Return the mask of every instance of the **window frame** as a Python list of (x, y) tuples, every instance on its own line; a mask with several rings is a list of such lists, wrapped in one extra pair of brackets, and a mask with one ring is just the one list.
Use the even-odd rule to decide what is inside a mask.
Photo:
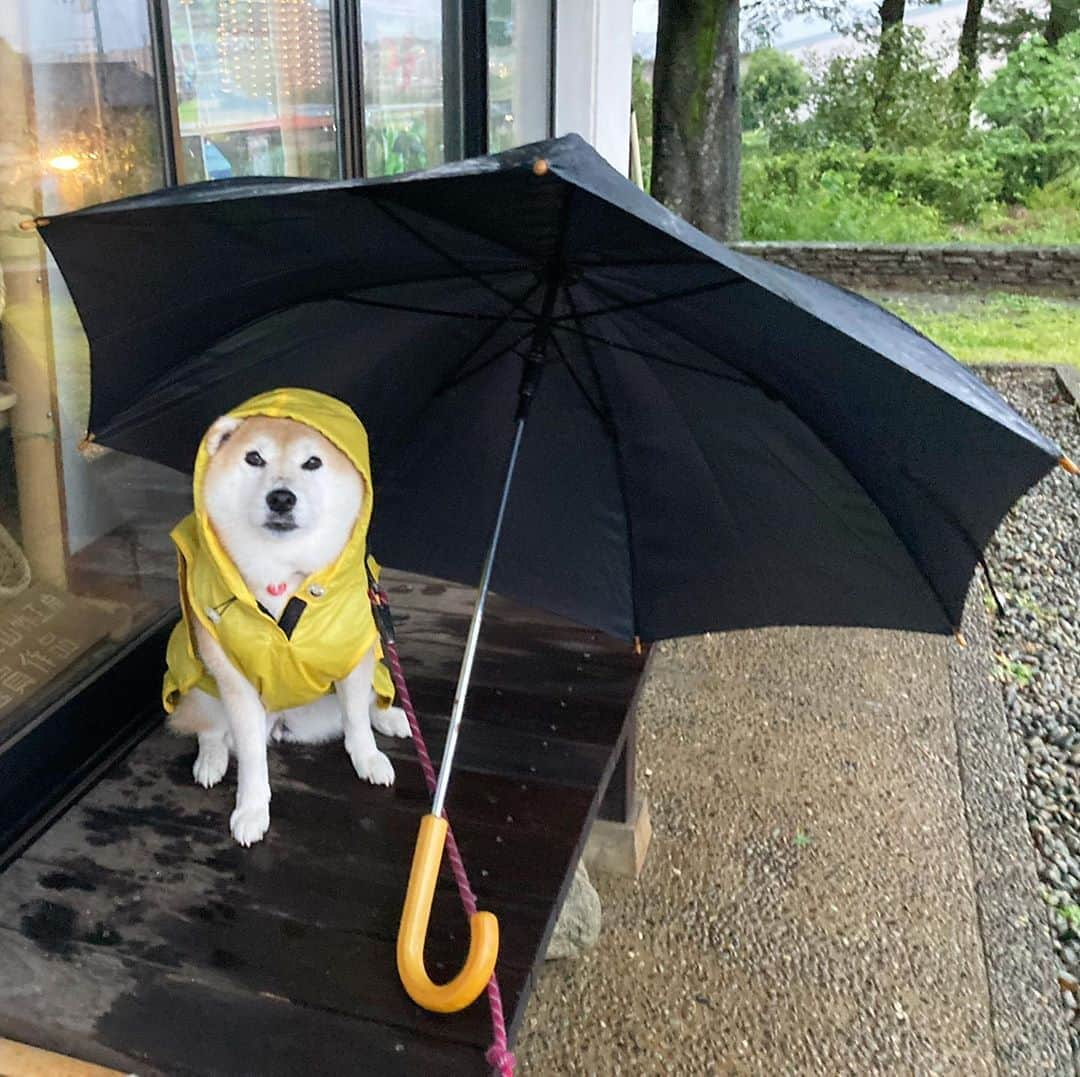
[[(442, 0), (444, 133), (445, 159), (451, 161), (488, 152), (488, 93), (487, 0)], [(360, 0), (330, 0), (339, 173), (343, 180), (366, 176), (363, 86), (363, 28)], [(166, 188), (183, 183), (178, 106), (167, 0), (146, 0), (157, 87), (160, 135), (162, 140)], [(549, 126), (554, 115), (554, 53), (550, 53), (548, 98)], [(557, 3), (551, 0), (550, 24), (553, 36)]]

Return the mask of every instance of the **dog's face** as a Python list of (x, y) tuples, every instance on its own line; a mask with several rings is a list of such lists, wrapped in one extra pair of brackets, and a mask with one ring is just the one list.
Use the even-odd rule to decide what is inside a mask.
[(272, 543), (309, 561), (311, 572), (334, 560), (349, 539), (366, 496), (363, 480), (347, 456), (313, 428), (294, 420), (257, 417), (240, 420), (228, 416), (218, 419), (207, 433), (206, 444), (210, 459), (204, 479), (203, 499), (211, 524), (232, 558), (238, 560), (238, 547), (248, 548), (250, 544)]

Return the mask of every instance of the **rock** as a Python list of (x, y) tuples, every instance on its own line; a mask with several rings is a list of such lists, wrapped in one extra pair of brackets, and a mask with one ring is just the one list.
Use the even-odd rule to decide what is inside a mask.
[[(1062, 963), (1058, 983), (1065, 992), (1077, 1073), (1080, 1077), (1080, 1023), (1075, 1020), (1080, 980), (1080, 947), (1074, 922), (1080, 899), (1080, 802), (1076, 795), (1076, 768), (1080, 766), (1080, 713), (1075, 688), (1080, 682), (1080, 648), (1076, 641), (1076, 626), (1080, 617), (1080, 548), (1075, 485), (1054, 470), (1024, 497), (1002, 523), (988, 550), (988, 562), (1002, 592), (1007, 596), (1008, 615), (995, 621), (996, 648), (1029, 668), (1029, 684), (1003, 685), (1003, 695), (1025, 769), (1028, 818), (1038, 856), (1038, 875), (1048, 886), (1046, 898), (1051, 917), (1054, 948)], [(1060, 441), (1067, 454), (1075, 456), (1080, 446), (1076, 409), (1057, 406), (1059, 388), (1050, 372), (985, 371), (983, 377), (1043, 431)]]
[(601, 921), (601, 905), (599, 896), (590, 881), (583, 860), (579, 862), (547, 948), (544, 960), (554, 960), (579, 956), (594, 946), (599, 936)]

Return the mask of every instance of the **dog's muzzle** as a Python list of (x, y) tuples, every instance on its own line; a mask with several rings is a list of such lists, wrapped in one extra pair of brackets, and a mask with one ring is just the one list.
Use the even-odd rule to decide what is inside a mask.
[(267, 493), (265, 500), (271, 515), (264, 524), (266, 528), (273, 531), (292, 531), (297, 525), (292, 513), (297, 501), (296, 495), (290, 490), (286, 488), (276, 488)]

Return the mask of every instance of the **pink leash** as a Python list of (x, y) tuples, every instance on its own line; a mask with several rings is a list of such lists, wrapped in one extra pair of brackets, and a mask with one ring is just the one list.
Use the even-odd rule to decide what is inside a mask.
[[(412, 703), (395, 643), (392, 638), (383, 638), (383, 646), (400, 703), (407, 717), (414, 745), (429, 793), (433, 795), (436, 784), (436, 773), (426, 746)], [(486, 1060), (501, 1077), (513, 1077), (516, 1060), (509, 1048), (501, 995), (497, 975), (493, 972), (486, 988), (491, 1016), (493, 1041), (485, 1056)], [(470, 918), (477, 912), (476, 898), (468, 879), (452, 829), (447, 828), (446, 851), (466, 915)], [(388, 596), (381, 588), (373, 586), (371, 590), (374, 603), (389, 612)]]

